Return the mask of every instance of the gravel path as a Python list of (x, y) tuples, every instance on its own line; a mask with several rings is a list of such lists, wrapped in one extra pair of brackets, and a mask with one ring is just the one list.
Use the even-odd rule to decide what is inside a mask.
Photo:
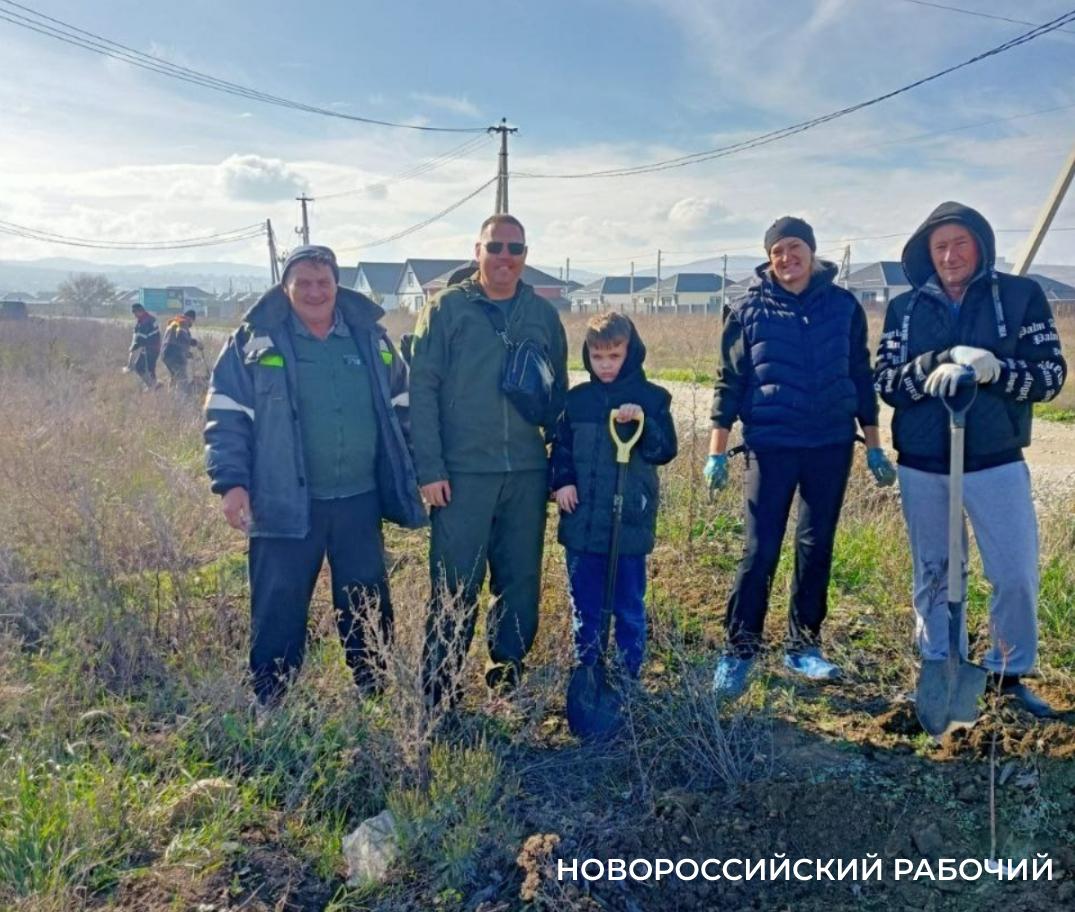
[[(1025, 451), (1036, 496), (1040, 500), (1044, 495), (1068, 494), (1075, 490), (1075, 424), (1039, 420), (1034, 421), (1032, 445)], [(689, 428), (692, 424), (707, 433), (710, 426), (709, 415), (712, 391), (708, 386), (673, 381), (653, 380), (670, 391), (673, 397), (673, 413), (679, 426)], [(887, 449), (891, 450), (891, 425), (892, 409), (882, 403), (881, 412), (882, 440)], [(586, 373), (573, 371), (570, 378), (573, 385), (585, 379)]]

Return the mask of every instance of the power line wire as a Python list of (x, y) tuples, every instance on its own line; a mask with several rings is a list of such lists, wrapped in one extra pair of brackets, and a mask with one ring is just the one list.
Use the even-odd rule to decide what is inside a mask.
[(139, 68), (195, 85), (247, 99), (303, 112), (372, 125), (428, 132), (485, 133), (486, 127), (462, 128), (421, 125), (382, 120), (350, 114), (296, 101), (237, 84), (188, 67), (182, 66), (143, 52), (40, 12), (13, 0), (0, 0), (7, 7), (20, 10), (30, 15), (23, 15), (11, 9), (0, 11), (0, 19), (14, 25), (80, 48), (128, 63)]
[[(487, 134), (472, 138), (440, 155), (420, 163), (411, 168), (383, 180), (371, 182), (387, 187), (423, 176), (467, 155), (481, 146), (494, 140)], [(341, 191), (324, 194), (317, 194), (315, 198), (319, 201), (330, 200), (363, 192), (368, 188), (368, 184), (363, 186)]]
[[(662, 256), (703, 256), (710, 259), (740, 253), (758, 252), (761, 258), (761, 242), (757, 242), (746, 246), (716, 250), (710, 248), (691, 250), (669, 250), (661, 247)], [(653, 254), (653, 249), (638, 254), (611, 258), (598, 258), (582, 260), (572, 257), (572, 265), (602, 265), (612, 263), (637, 262)], [(841, 245), (855, 242), (873, 240), (884, 240), (909, 237), (912, 231), (903, 231), (883, 235), (848, 237), (836, 237), (833, 242)], [(1032, 228), (994, 228), (994, 233), (1029, 233)], [(1054, 227), (1049, 228), (1049, 233), (1075, 231), (1075, 226)], [(643, 262), (638, 270), (643, 271), (655, 268), (655, 263)], [(836, 247), (818, 255), (838, 254), (842, 248)], [(667, 263), (665, 268), (677, 268)]]
[[(1020, 25), (1029, 25), (1033, 26), (1039, 24), (1030, 21), (1011, 18), (1007, 17), (938, 3), (927, 0), (903, 0), (906, 2), (925, 7), (929, 7), (944, 11), (953, 12), (976, 17)], [(1068, 34), (1075, 34), (1071, 29), (1057, 29)]]
[(490, 179), (462, 198), (434, 215), (412, 226), (394, 234), (374, 241), (335, 249), (337, 253), (358, 250), (383, 245), (401, 239), (422, 229), (444, 217), (478, 195), (498, 180), (499, 174)]
[(261, 223), (203, 236), (170, 240), (150, 241), (107, 240), (99, 238), (87, 238), (71, 236), (0, 220), (0, 233), (31, 240), (76, 247), (137, 251), (161, 251), (216, 246), (254, 239), (265, 234), (265, 225)]
[(574, 179), (631, 176), (668, 170), (728, 156), (773, 143), (883, 102), (976, 63), (1032, 41), (1075, 20), (1075, 9), (1064, 14), (1019, 36), (961, 62), (876, 97), (794, 124), (725, 146), (638, 166), (573, 173), (549, 174), (526, 172), (512, 172), (515, 177), (531, 179)]

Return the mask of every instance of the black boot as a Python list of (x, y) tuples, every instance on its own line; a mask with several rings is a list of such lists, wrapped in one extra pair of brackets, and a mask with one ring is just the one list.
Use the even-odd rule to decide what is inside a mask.
[(1000, 695), (1011, 697), (1019, 707), (1038, 718), (1046, 719), (1055, 717), (1056, 713), (1047, 701), (1029, 689), (1017, 675), (990, 675), (990, 688), (999, 688)]

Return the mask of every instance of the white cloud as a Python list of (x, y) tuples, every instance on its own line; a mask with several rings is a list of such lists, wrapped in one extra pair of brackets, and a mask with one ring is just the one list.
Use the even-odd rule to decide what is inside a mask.
[(421, 103), (470, 118), (477, 119), (482, 117), (481, 110), (466, 97), (459, 97), (422, 93), (411, 93), (411, 98)]
[(219, 165), (217, 178), (219, 186), (231, 199), (239, 201), (272, 202), (295, 197), (308, 189), (308, 181), (291, 167), (279, 159), (269, 159), (256, 155), (232, 155)]
[(681, 199), (674, 203), (666, 215), (671, 232), (682, 234), (689, 234), (700, 230), (714, 228), (726, 220), (729, 214), (725, 208), (707, 197), (691, 197)]

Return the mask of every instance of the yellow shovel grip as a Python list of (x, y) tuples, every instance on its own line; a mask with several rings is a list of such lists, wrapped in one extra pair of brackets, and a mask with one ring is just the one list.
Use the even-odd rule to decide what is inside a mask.
[(629, 462), (630, 453), (642, 434), (645, 420), (644, 414), (640, 413), (635, 430), (631, 436), (625, 440), (621, 438), (616, 429), (616, 417), (618, 413), (618, 409), (612, 409), (609, 415), (609, 431), (616, 448), (616, 463), (625, 464)]

